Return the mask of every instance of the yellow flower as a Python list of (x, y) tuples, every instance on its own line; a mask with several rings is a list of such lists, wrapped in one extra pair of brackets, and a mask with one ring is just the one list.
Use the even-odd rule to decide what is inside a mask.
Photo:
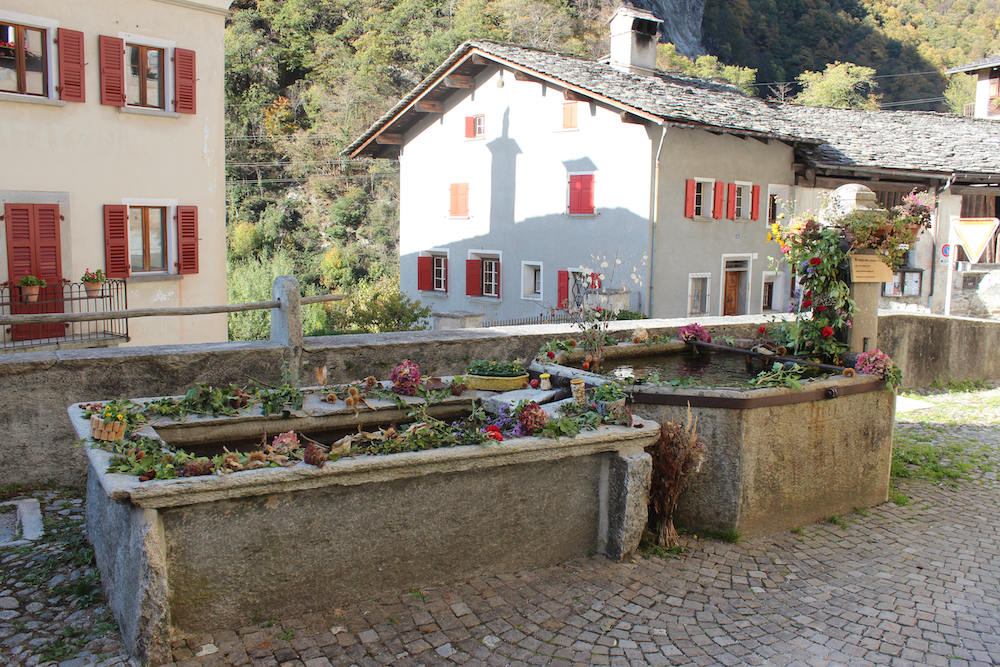
[(124, 420), (124, 418), (122, 414), (120, 413), (117, 414), (117, 419), (122, 420)]
[(767, 242), (771, 242), (773, 239), (772, 233), (770, 232), (768, 232), (766, 236), (766, 240)]

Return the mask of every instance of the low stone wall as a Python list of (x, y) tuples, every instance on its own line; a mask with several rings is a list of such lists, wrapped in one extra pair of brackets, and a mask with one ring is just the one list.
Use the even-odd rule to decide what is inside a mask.
[(923, 387), (938, 382), (1000, 379), (1000, 322), (992, 320), (912, 314), (890, 314), (879, 318), (879, 347), (895, 359), (903, 371), (904, 387)]

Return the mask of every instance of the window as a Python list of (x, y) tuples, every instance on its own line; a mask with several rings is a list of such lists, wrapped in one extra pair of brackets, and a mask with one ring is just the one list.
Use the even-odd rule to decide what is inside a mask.
[(443, 255), (434, 255), (432, 268), (433, 284), (433, 291), (447, 292), (447, 258)]
[(468, 183), (451, 183), (450, 188), (449, 217), (460, 217), (464, 218), (469, 216), (468, 196)]
[(46, 29), (0, 21), (0, 92), (6, 92), (47, 97), (49, 93), (48, 70), (48, 34)]
[(138, 44), (126, 43), (126, 105), (135, 106), (165, 109), (165, 97), (163, 72), (165, 49)]
[(750, 219), (750, 197), (751, 184), (735, 183), (733, 188), (734, 192), (733, 219)]
[(485, 136), (485, 115), (479, 114), (480, 115), (468, 116), (465, 119), (465, 138), (481, 138)]
[(482, 296), (493, 297), (499, 297), (499, 260), (495, 258), (482, 258)]
[(689, 274), (689, 281), (688, 306), (688, 315), (707, 315), (709, 307), (709, 292), (710, 278), (709, 274)]
[(533, 300), (542, 300), (542, 264), (539, 262), (522, 262), (522, 298)]
[(586, 174), (569, 174), (569, 192), (568, 213), (572, 215), (592, 215), (595, 213), (594, 198), (594, 173), (588, 173)]
[(696, 185), (694, 209), (694, 217), (706, 217), (707, 203), (709, 200), (709, 194), (711, 190), (711, 183), (703, 181), (698, 181)]
[(577, 102), (575, 101), (570, 102), (565, 102), (562, 107), (563, 112), (562, 119), (562, 129), (578, 129)]
[(920, 296), (922, 289), (922, 270), (904, 270), (895, 272), (893, 276), (893, 282), (883, 283), (882, 292), (883, 296)]
[(130, 263), (132, 272), (167, 271), (167, 208), (158, 206), (130, 206), (128, 210), (129, 220), (128, 234)]
[(766, 280), (763, 282), (762, 295), (762, 311), (768, 311), (773, 310), (774, 284), (774, 280)]
[(433, 252), (417, 257), (417, 267), (418, 271), (417, 282), (418, 290), (425, 291), (441, 292), (446, 293), (448, 289), (448, 261), (447, 254), (442, 252)]
[(1000, 72), (993, 71), (989, 80), (989, 87), (987, 103), (988, 105), (988, 114), (993, 115), (1000, 114)]
[(768, 199), (768, 222), (776, 222), (778, 218), (778, 196), (774, 194), (769, 194)]
[(685, 197), (685, 217), (695, 219), (707, 219), (711, 217), (721, 218), (722, 194), (723, 183), (716, 184), (712, 179), (687, 179)]
[(466, 294), (470, 296), (478, 296), (496, 298), (500, 298), (500, 261), (499, 254), (485, 253), (481, 254), (470, 254), (470, 258), (466, 262)]

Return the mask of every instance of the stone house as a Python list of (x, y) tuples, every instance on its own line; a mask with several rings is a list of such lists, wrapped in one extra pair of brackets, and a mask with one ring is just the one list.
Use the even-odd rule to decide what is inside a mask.
[[(14, 285), (27, 273), (47, 280), (43, 312), (110, 311), (109, 285), (100, 297), (86, 297), (78, 287), (85, 269), (102, 269), (109, 278), (124, 281), (114, 285), (115, 307), (219, 305), (226, 302), (223, 83), (223, 27), (230, 0), (46, 0), (5, 0), (0, 8), (0, 125), (3, 129), (5, 159), (0, 164), (0, 281), (8, 281), (4, 312), (29, 313), (41, 309), (23, 304)], [(225, 315), (131, 320), (128, 333), (132, 344), (190, 343), (226, 340)], [(4, 340), (57, 344), (72, 338), (69, 325), (56, 324), (30, 330), (26, 324), (7, 329)], [(124, 344), (122, 337), (107, 333), (103, 344)], [(102, 343), (99, 331), (88, 342)]]
[(946, 74), (965, 74), (976, 77), (975, 101), (966, 110), (966, 115), (982, 118), (988, 118), (1000, 120), (1000, 55), (996, 55), (946, 70)]
[[(656, 317), (754, 314), (786, 310), (793, 286), (786, 270), (769, 259), (781, 255), (777, 245), (766, 240), (769, 223), (782, 213), (819, 206), (823, 193), (845, 182), (883, 183), (896, 199), (917, 184), (932, 188), (944, 209), (939, 217), (960, 213), (960, 188), (994, 184), (1000, 171), (1000, 151), (984, 155), (982, 147), (1000, 141), (996, 125), (940, 115), (817, 109), (777, 104), (748, 96), (726, 84), (654, 70), (657, 19), (646, 11), (622, 7), (611, 20), (611, 56), (602, 62), (490, 41), (468, 41), (346, 149), (345, 155), (400, 159), (400, 268), (402, 290), (444, 312), (474, 312), (494, 321), (539, 315), (578, 301), (586, 291), (627, 292), (629, 307)], [(914, 261), (931, 262), (933, 249), (918, 248)], [(918, 299), (929, 296), (921, 284)]]

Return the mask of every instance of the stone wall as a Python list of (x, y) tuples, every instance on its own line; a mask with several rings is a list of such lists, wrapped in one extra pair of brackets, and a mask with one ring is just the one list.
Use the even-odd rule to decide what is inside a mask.
[(879, 318), (879, 347), (895, 359), (903, 371), (904, 387), (920, 387), (939, 382), (1000, 379), (1000, 356), (996, 352), (1000, 347), (1000, 321), (931, 315), (893, 314)]

